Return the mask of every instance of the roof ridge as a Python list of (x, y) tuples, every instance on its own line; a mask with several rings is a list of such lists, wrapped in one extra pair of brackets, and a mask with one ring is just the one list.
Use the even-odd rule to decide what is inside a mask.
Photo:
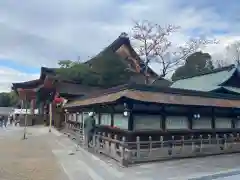
[(218, 68), (212, 70), (212, 71), (200, 73), (196, 75), (191, 76), (179, 79), (175, 81), (173, 81), (173, 83), (179, 81), (179, 80), (183, 80), (192, 78), (206, 75), (216, 73), (223, 71), (229, 70), (229, 71), (236, 67), (234, 64), (231, 64), (231, 65)]

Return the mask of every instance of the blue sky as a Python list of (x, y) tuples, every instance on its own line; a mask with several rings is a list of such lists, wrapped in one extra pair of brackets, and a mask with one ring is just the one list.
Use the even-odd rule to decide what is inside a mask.
[(0, 73), (2, 80), (0, 78), (0, 91), (8, 91), (12, 82), (17, 82), (31, 80), (39, 77), (39, 71), (41, 66), (56, 67), (58, 60), (67, 59), (76, 59), (79, 55), (81, 60), (85, 60), (94, 55), (118, 37), (121, 32), (130, 32), (134, 20), (148, 20), (162, 25), (173, 24), (181, 26), (181, 30), (170, 38), (175, 44), (182, 44), (190, 37), (204, 35), (216, 38), (220, 41), (219, 45), (213, 47), (209, 47), (205, 50), (211, 53), (213, 57), (217, 59), (223, 57), (224, 46), (229, 43), (239, 40), (240, 24), (240, 0), (201, 0), (197, 1), (191, 0), (96, 0), (90, 3), (88, 0), (50, 0), (26, 0), (22, 1), (10, 0), (0, 0)]
[(7, 59), (3, 59), (5, 58), (1, 59), (0, 60), (0, 66), (3, 66), (7, 68), (11, 68), (23, 73), (31, 74), (35, 74), (40, 73), (40, 69), (39, 67), (35, 67), (27, 65), (22, 64), (13, 60)]

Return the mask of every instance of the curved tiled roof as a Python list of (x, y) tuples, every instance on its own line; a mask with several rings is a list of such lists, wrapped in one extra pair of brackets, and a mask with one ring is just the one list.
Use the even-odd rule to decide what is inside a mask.
[(223, 67), (223, 68), (216, 69), (208, 73), (200, 74), (196, 76), (190, 77), (183, 79), (178, 80), (174, 82), (171, 86), (173, 88), (188, 89), (192, 90), (205, 91), (209, 92), (219, 88), (220, 85), (228, 80), (234, 73), (237, 70), (234, 65), (230, 65), (232, 66)]

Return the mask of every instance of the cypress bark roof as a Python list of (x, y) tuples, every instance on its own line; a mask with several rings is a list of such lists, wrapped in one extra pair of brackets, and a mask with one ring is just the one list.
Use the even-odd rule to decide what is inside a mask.
[[(145, 67), (145, 63), (144, 62), (139, 56), (133, 48), (130, 42), (129, 38), (126, 33), (121, 33), (121, 35), (114, 41), (96, 56), (95, 57), (91, 59), (86, 62), (87, 64), (91, 64), (95, 62), (92, 61), (96, 60), (97, 56), (98, 56), (105, 53), (106, 52), (114, 52), (114, 53), (120, 48), (124, 45), (126, 46), (129, 51), (131, 55), (131, 58), (127, 59), (129, 61), (134, 61), (135, 59), (135, 62), (130, 62), (130, 64), (134, 64), (137, 66), (141, 66), (140, 67), (142, 70), (143, 71)], [(147, 72), (151, 75), (149, 76), (153, 76), (157, 77), (158, 76), (149, 66)], [(137, 73), (136, 67), (133, 67), (136, 71)], [(138, 64), (135, 64), (136, 62)]]
[(114, 103), (123, 98), (143, 102), (162, 104), (186, 105), (201, 106), (224, 107), (236, 108), (240, 108), (240, 97), (235, 95), (226, 95), (222, 94), (188, 90), (168, 88), (158, 88), (144, 85), (128, 84), (129, 85), (120, 86), (112, 88), (103, 92), (98, 92), (100, 93), (80, 99), (74, 100), (66, 104), (64, 108), (78, 107), (82, 107), (89, 106), (97, 104), (109, 104)]

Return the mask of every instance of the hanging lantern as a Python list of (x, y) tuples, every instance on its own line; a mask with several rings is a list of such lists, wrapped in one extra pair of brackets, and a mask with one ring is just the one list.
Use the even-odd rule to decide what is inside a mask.
[(123, 116), (128, 117), (129, 115), (129, 111), (128, 104), (126, 103), (124, 103), (124, 109)]
[(64, 99), (60, 97), (55, 97), (54, 102), (54, 103), (59, 104), (64, 102)]
[(195, 114), (193, 115), (194, 119), (200, 119), (200, 114)]

